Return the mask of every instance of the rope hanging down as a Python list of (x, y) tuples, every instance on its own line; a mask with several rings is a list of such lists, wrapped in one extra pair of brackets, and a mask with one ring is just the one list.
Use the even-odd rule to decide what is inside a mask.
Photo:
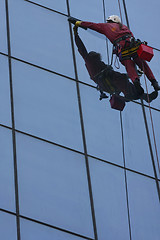
[[(145, 83), (147, 93), (148, 101), (150, 116), (152, 128), (154, 143), (154, 144), (156, 155), (157, 162), (158, 166), (159, 173), (160, 175), (160, 166), (158, 156), (158, 154), (156, 140), (154, 127), (152, 114), (151, 109), (149, 98), (149, 96), (148, 91), (146, 78), (144, 70), (144, 65), (143, 63), (143, 68)], [(130, 29), (129, 25), (128, 16), (126, 9), (125, 0), (123, 0), (123, 2), (126, 18), (127, 24)], [(120, 12), (121, 15), (121, 12), (120, 1), (118, 0)], [(154, 49), (158, 51), (160, 51), (159, 49), (152, 47)], [(122, 16), (121, 17), (122, 19)]]
[[(149, 98), (149, 96), (147, 84), (146, 77), (145, 73), (144, 72), (144, 77), (145, 83), (147, 94), (148, 100), (149, 110), (151, 122), (153, 137), (155, 150), (156, 154), (156, 158), (159, 172), (159, 176), (160, 174), (160, 166), (159, 162), (158, 153), (156, 141), (155, 133), (153, 119), (151, 109)], [(144, 71), (144, 64), (143, 66), (143, 73)]]

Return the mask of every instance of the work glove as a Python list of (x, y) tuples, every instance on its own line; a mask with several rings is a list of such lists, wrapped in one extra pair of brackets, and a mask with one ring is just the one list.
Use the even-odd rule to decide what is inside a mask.
[(81, 21), (78, 19), (71, 17), (69, 17), (68, 20), (69, 22), (76, 25), (76, 27), (80, 27), (86, 30), (88, 29), (86, 27), (82, 27), (81, 25)]
[(68, 20), (70, 23), (75, 24), (76, 24), (77, 21), (81, 21), (80, 20), (72, 17), (69, 17)]

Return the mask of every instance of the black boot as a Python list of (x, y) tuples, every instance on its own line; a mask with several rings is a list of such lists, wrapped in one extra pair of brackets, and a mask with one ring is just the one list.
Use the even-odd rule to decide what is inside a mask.
[(142, 96), (142, 99), (146, 101), (148, 103), (150, 103), (157, 98), (158, 94), (158, 92), (156, 91), (151, 92), (153, 93), (148, 94), (148, 97), (146, 93), (145, 92)]
[(140, 80), (137, 78), (136, 78), (133, 83), (136, 89), (139, 96), (143, 94), (144, 93), (144, 89), (141, 87)]
[(160, 87), (158, 83), (154, 78), (151, 82), (153, 83), (151, 84), (155, 90), (155, 91), (159, 91), (160, 89)]

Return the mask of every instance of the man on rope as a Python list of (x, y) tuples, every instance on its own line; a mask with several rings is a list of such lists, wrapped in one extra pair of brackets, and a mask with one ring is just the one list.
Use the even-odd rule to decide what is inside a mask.
[(106, 23), (96, 23), (83, 21), (79, 21), (78, 19), (73, 18), (69, 18), (68, 21), (76, 25), (76, 27), (81, 27), (86, 29), (88, 28), (98, 32), (105, 35), (111, 42), (114, 46), (114, 53), (116, 53), (119, 58), (120, 62), (124, 65), (128, 74), (128, 76), (132, 81), (139, 95), (143, 95), (144, 91), (144, 90), (141, 86), (139, 77), (136, 70), (136, 65), (138, 65), (141, 70), (144, 71), (145, 74), (151, 83), (155, 91), (159, 91), (160, 87), (153, 74), (150, 68), (146, 62), (145, 60), (139, 58), (139, 57), (136, 51), (132, 54), (128, 56), (124, 56), (124, 58), (122, 53), (125, 48), (129, 47), (134, 43), (135, 39), (133, 34), (128, 28), (128, 27), (122, 24), (120, 18), (117, 16), (113, 15), (108, 17)]
[[(135, 87), (130, 81), (129, 83), (128, 75), (114, 71), (111, 65), (108, 65), (104, 63), (101, 59), (101, 57), (100, 53), (99, 53), (92, 51), (88, 53), (86, 48), (83, 43), (78, 34), (77, 28), (75, 25), (73, 29), (74, 30), (75, 42), (77, 47), (80, 54), (83, 58), (85, 62), (85, 65), (89, 74), (91, 79), (96, 83), (101, 93), (100, 98), (100, 100), (107, 97), (103, 91), (104, 91), (111, 94), (115, 94), (119, 95), (121, 92), (124, 94), (124, 98), (125, 101), (136, 100), (140, 98), (140, 96)], [(155, 99), (158, 95), (159, 94), (155, 91), (148, 95), (145, 93), (141, 96), (146, 102), (150, 102)], [(118, 97), (123, 99), (122, 95)]]

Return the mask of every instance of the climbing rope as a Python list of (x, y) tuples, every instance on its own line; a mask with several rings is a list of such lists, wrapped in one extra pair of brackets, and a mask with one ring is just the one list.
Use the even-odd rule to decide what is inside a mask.
[(157, 145), (156, 140), (154, 126), (152, 114), (151, 109), (149, 98), (149, 96), (147, 84), (146, 77), (144, 69), (144, 63), (143, 66), (144, 77), (146, 89), (148, 101), (149, 110), (151, 122), (153, 137), (155, 150), (156, 154), (156, 158), (159, 172), (159, 177), (160, 175), (160, 167), (158, 155)]
[[(107, 59), (108, 61), (107, 61), (109, 65), (109, 47), (108, 44), (109, 46), (108, 40), (106, 37), (106, 41), (107, 53)], [(103, 0), (103, 12), (104, 22), (106, 22), (106, 17), (105, 8), (106, 10), (105, 5), (105, 1)]]
[(118, 0), (119, 9), (121, 21), (122, 25), (123, 23), (122, 14), (121, 9), (120, 0)]
[[(151, 110), (150, 102), (149, 101), (149, 97), (147, 85), (146, 78), (144, 70), (144, 63), (143, 65), (142, 69), (143, 68), (145, 83), (146, 87), (147, 95), (148, 100), (149, 108), (150, 115), (152, 128), (154, 143), (155, 148), (156, 156), (158, 166), (159, 174), (160, 172), (160, 166), (158, 156), (157, 146), (156, 142), (155, 133), (153, 121)], [(126, 18), (128, 28), (130, 29), (129, 25), (128, 16), (126, 8), (125, 0), (123, 0), (123, 4)], [(159, 49), (152, 47), (154, 49), (158, 51), (160, 51)], [(119, 4), (120, 7), (120, 4), (119, 0), (118, 0)], [(159, 187), (158, 189), (158, 194), (159, 192)], [(143, 101), (141, 101), (142, 103), (143, 105)], [(121, 10), (120, 13), (121, 15)]]

